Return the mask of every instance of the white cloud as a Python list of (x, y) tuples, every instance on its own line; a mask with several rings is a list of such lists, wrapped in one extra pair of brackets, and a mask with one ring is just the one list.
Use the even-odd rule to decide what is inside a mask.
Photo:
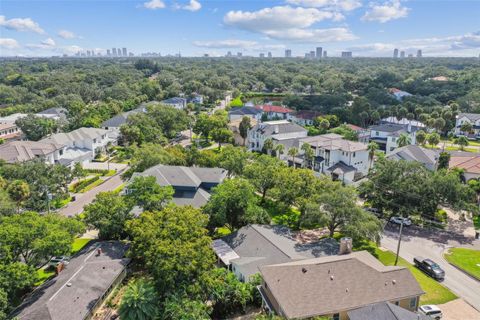
[(145, 2), (143, 5), (145, 8), (153, 10), (160, 9), (166, 8), (165, 7), (165, 3), (161, 0), (150, 0), (152, 1)]
[(61, 30), (58, 32), (58, 36), (64, 39), (73, 39), (78, 37), (73, 32), (66, 30)]
[(181, 8), (185, 10), (192, 11), (192, 12), (200, 10), (202, 6), (201, 3), (196, 0), (190, 0), (189, 4), (181, 7)]
[(301, 42), (308, 43), (349, 41), (358, 38), (351, 33), (349, 29), (345, 28), (338, 28), (316, 29), (308, 29), (292, 28), (285, 30), (271, 30), (265, 33), (270, 37), (274, 39)]
[(15, 49), (20, 47), (18, 43), (15, 39), (9, 38), (0, 38), (0, 47), (2, 48), (11, 49)]
[(322, 8), (327, 8), (340, 10), (347, 11), (351, 11), (358, 8), (362, 6), (361, 0), (286, 0), (287, 4), (288, 3), (305, 7)]
[(393, 1), (386, 2), (382, 4), (370, 4), (370, 9), (366, 12), (362, 18), (362, 20), (367, 21), (378, 21), (382, 23), (388, 22), (388, 21), (397, 19), (407, 17), (410, 10), (409, 8), (402, 6), (400, 0), (391, 0)]
[(305, 28), (310, 26), (315, 23), (325, 20), (333, 20), (338, 21), (344, 18), (342, 14), (329, 11), (322, 11), (315, 8), (308, 8), (285, 6), (276, 6), (278, 7), (266, 8), (254, 12), (242, 11), (230, 11), (225, 15), (224, 20), (225, 24), (243, 29), (262, 33), (271, 30), (277, 30), (293, 28)]
[(383, 52), (388, 51), (388, 52), (392, 51), (395, 47), (393, 44), (387, 43), (373, 43), (371, 44), (366, 44), (362, 45), (352, 46), (348, 48), (349, 51), (360, 52), (370, 52), (374, 51), (375, 52)]
[(194, 41), (193, 44), (198, 47), (213, 48), (245, 48), (252, 47), (259, 44), (255, 41), (242, 40), (232, 39), (226, 39), (228, 40), (206, 41)]
[(1, 15), (3, 16), (0, 16), (0, 26), (4, 26), (6, 28), (11, 30), (22, 31), (27, 32), (25, 31), (30, 31), (35, 32), (40, 34), (44, 34), (45, 32), (39, 25), (39, 24), (34, 21), (30, 18), (15, 18), (7, 20), (5, 16)]
[(26, 47), (33, 50), (40, 49), (44, 50), (45, 49), (52, 49), (56, 47), (56, 45), (55, 41), (51, 38), (48, 38), (40, 42), (40, 44), (27, 44)]

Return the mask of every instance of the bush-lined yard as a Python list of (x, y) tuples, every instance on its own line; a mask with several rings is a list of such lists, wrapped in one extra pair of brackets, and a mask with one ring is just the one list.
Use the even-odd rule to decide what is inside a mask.
[(450, 248), (444, 256), (447, 261), (452, 264), (461, 269), (467, 273), (480, 280), (480, 250), (476, 250), (463, 248)]

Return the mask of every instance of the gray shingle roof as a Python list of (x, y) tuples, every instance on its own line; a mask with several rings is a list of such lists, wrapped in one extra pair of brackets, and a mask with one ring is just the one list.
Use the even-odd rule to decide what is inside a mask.
[(234, 108), (229, 111), (229, 115), (254, 115), (261, 114), (262, 112), (262, 110), (260, 110), (254, 107), (250, 107), (244, 106), (245, 107)]
[(61, 144), (67, 144), (70, 142), (74, 142), (79, 140), (99, 138), (104, 135), (107, 135), (109, 131), (103, 129), (93, 128), (87, 128), (83, 127), (67, 133), (60, 133), (54, 134), (46, 138), (41, 140), (41, 142), (51, 142)]
[(63, 108), (58, 108), (52, 107), (54, 108), (50, 108), (37, 113), (38, 114), (40, 115), (45, 114), (49, 114), (53, 115), (62, 116), (66, 115), (67, 111), (67, 109)]
[(301, 244), (297, 242), (289, 228), (277, 225), (249, 225), (242, 228), (227, 236), (222, 238), (235, 252), (241, 258), (230, 260), (234, 263), (241, 273), (248, 277), (259, 272), (259, 267), (262, 266), (286, 262), (335, 254), (338, 252), (338, 243), (334, 240), (329, 238), (323, 239), (317, 242), (306, 244)]
[(176, 192), (173, 199), (174, 202), (180, 205), (191, 205), (195, 207), (200, 207), (207, 203), (210, 196), (209, 192), (205, 188), (217, 185), (226, 178), (227, 172), (224, 168), (204, 168), (194, 167), (174, 166), (158, 165), (139, 173), (135, 173), (132, 178), (136, 176), (151, 176), (155, 177), (158, 184), (162, 186), (172, 186)]
[(423, 148), (417, 145), (408, 145), (403, 147), (395, 149), (391, 154), (387, 156), (387, 158), (399, 160), (414, 161), (420, 162), (425, 165), (436, 165), (439, 155), (435, 150)]
[(480, 114), (474, 113), (460, 113), (457, 118), (460, 118), (465, 117), (470, 120), (472, 121), (476, 121), (480, 119)]
[(288, 319), (299, 319), (336, 313), (360, 307), (379, 302), (400, 300), (418, 296), (424, 293), (408, 269), (404, 267), (385, 266), (365, 250), (345, 255), (330, 256), (260, 267), (261, 274), (269, 290)]
[(347, 312), (350, 320), (414, 320), (428, 320), (431, 319), (423, 315), (420, 315), (405, 309), (394, 304), (389, 302), (382, 302), (373, 304), (353, 310)]
[(405, 130), (403, 125), (386, 123), (385, 124), (381, 124), (372, 126), (371, 125), (370, 130), (374, 131), (378, 131), (385, 132), (393, 133)]
[(341, 161), (328, 168), (327, 170), (333, 173), (338, 173), (336, 172), (345, 173), (354, 171), (358, 170), (355, 167), (351, 166), (348, 165)]
[(144, 108), (142, 107), (135, 109), (130, 111), (124, 112), (113, 117), (105, 121), (101, 124), (101, 127), (113, 127), (119, 127), (127, 122), (128, 117), (132, 114), (134, 114), (142, 112)]
[[(72, 259), (62, 272), (56, 277), (48, 281), (32, 293), (13, 314), (21, 320), (83, 320), (97, 301), (110, 287), (112, 283), (123, 271), (131, 259), (124, 258), (126, 247), (123, 243), (115, 241), (89, 245), (81, 254)], [(103, 253), (99, 256), (95, 253), (97, 245), (101, 246)]]
[(38, 157), (42, 157), (52, 153), (64, 147), (63, 145), (54, 142), (30, 141), (13, 141), (0, 145), (0, 159), (4, 160), (10, 163), (27, 161), (32, 160)]

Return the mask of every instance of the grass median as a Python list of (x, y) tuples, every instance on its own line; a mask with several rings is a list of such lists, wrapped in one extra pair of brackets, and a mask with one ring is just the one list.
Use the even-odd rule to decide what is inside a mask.
[(450, 248), (444, 256), (447, 261), (455, 266), (479, 280), (480, 280), (480, 250), (476, 250), (464, 248)]

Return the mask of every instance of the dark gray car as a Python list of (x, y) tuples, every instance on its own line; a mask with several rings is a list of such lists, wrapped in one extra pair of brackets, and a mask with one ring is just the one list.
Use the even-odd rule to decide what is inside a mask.
[(416, 257), (415, 256), (414, 261), (415, 266), (431, 277), (437, 280), (443, 280), (445, 276), (445, 271), (436, 263), (433, 260), (429, 259), (425, 259), (421, 257)]

